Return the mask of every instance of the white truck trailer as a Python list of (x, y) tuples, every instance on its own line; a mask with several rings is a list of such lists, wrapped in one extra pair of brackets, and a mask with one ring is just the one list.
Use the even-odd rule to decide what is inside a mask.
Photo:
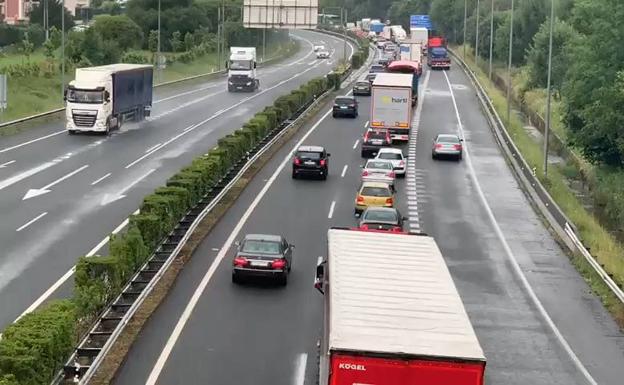
[(421, 43), (423, 54), (427, 54), (427, 45), (429, 37), (429, 30), (424, 27), (410, 27), (410, 41), (417, 42)]
[(324, 296), (323, 332), (320, 343), (320, 385), (415, 384), (484, 385), (486, 359), (445, 261), (434, 239), (426, 235), (330, 228), (327, 237), (327, 259), (317, 266), (315, 286)]
[(247, 91), (251, 92), (256, 91), (259, 87), (259, 81), (256, 70), (257, 66), (257, 62), (256, 47), (230, 47), (230, 57), (226, 64), (228, 71), (228, 92), (243, 91)]
[(383, 128), (388, 130), (393, 140), (400, 141), (408, 141), (411, 127), (413, 107), (412, 109), (413, 74), (395, 73), (378, 73), (372, 85), (370, 124), (370, 128)]
[(400, 60), (417, 62), (422, 65), (423, 55), (423, 48), (421, 42), (412, 41), (411, 39), (401, 42), (400, 47)]
[(66, 120), (66, 129), (70, 135), (80, 131), (102, 132), (108, 134), (114, 129), (119, 129), (124, 119), (129, 117), (138, 122), (150, 115), (152, 105), (153, 87), (153, 65), (122, 64), (109, 65), (76, 69), (75, 79), (70, 82), (65, 92)]

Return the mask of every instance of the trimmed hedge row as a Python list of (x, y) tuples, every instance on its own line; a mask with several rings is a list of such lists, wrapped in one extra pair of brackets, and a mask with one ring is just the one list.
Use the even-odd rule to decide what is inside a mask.
[(288, 94), (280, 97), (270, 106), (258, 113), (238, 130), (220, 139), (218, 145), (169, 178), (166, 184), (144, 198), (138, 214), (130, 217), (127, 231), (118, 235), (111, 235), (109, 245), (109, 256), (81, 257), (76, 266), (73, 299), (54, 302), (29, 314), (7, 328), (0, 343), (0, 385), (48, 385), (76, 345), (76, 336), (80, 327), (90, 325), (121, 292), (123, 288), (190, 208), (196, 206), (205, 194), (217, 184), (234, 164), (243, 157), (268, 134), (306, 105), (346, 77), (347, 69), (338, 69), (330, 76), (314, 79)]

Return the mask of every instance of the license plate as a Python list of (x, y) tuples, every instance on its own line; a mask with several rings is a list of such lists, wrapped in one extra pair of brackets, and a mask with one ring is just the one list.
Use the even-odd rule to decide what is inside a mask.
[(242, 86), (238, 86), (235, 88), (239, 89), (242, 89)]
[(340, 109), (346, 109), (349, 107), (345, 106), (341, 106)]
[(251, 261), (251, 266), (258, 267), (267, 267), (269, 266), (269, 262), (267, 261)]
[(306, 161), (305, 164), (308, 165), (315, 165), (315, 162), (313, 161)]
[(371, 143), (375, 145), (380, 145), (382, 144), (382, 140), (372, 140)]

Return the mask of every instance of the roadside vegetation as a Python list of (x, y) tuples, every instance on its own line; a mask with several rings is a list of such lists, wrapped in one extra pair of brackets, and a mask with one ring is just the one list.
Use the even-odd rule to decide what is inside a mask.
[[(43, 27), (41, 6), (36, 5), (31, 12), (31, 23), (27, 26), (0, 25), (0, 73), (8, 74), (8, 107), (0, 118), (4, 122), (62, 107), (61, 62), (61, 0), (49, 0), (50, 27), (49, 37), (46, 41)], [(94, 14), (87, 27), (76, 29), (71, 14), (66, 11), (65, 83), (73, 79), (75, 68), (121, 62), (128, 63), (155, 64), (158, 47), (157, 3), (149, 0), (129, 0), (124, 14), (116, 2), (94, 1)], [(163, 0), (161, 4), (161, 51), (166, 60), (166, 67), (155, 80), (160, 83), (216, 71), (219, 67), (217, 48), (217, 0), (191, 0), (177, 1)], [(262, 30), (243, 29), (240, 18), (240, 9), (236, 12), (233, 8), (227, 11), (224, 29), (225, 46), (238, 45), (262, 46)], [(282, 54), (290, 48), (287, 32), (267, 30), (266, 37), (267, 46), (266, 59)], [(243, 1), (235, 0), (233, 7)]]

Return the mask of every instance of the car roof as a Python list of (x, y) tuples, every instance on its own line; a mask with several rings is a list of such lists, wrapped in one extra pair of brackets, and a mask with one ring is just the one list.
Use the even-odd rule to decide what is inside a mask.
[(365, 181), (367, 182), (362, 182), (361, 187), (361, 188), (366, 187), (371, 187), (386, 188), (390, 188), (390, 187), (389, 183), (381, 182), (375, 182)]
[(336, 100), (345, 100), (345, 99), (349, 100), (353, 100), (356, 98), (352, 96), (339, 96), (334, 99)]
[(391, 165), (393, 164), (389, 160), (373, 158), (371, 159), (367, 159), (366, 164), (367, 165), (372, 162), (378, 162), (385, 163)]
[(393, 153), (402, 154), (402, 150), (398, 148), (383, 147), (378, 150), (378, 153), (383, 152), (389, 153)]
[(283, 237), (279, 235), (258, 234), (246, 234), (244, 238), (244, 240), (257, 240), (262, 241), (281, 242), (283, 238)]
[(324, 150), (325, 149), (321, 146), (308, 145), (306, 146), (300, 146), (297, 150), (297, 151), (308, 152), (323, 152)]
[(454, 138), (459, 139), (459, 136), (456, 134), (438, 134), (436, 138), (443, 138), (448, 137), (446, 138), (450, 137)]
[(369, 211), (385, 211), (389, 212), (398, 213), (398, 209), (393, 207), (386, 207), (374, 206), (370, 206), (366, 208), (364, 212)]

